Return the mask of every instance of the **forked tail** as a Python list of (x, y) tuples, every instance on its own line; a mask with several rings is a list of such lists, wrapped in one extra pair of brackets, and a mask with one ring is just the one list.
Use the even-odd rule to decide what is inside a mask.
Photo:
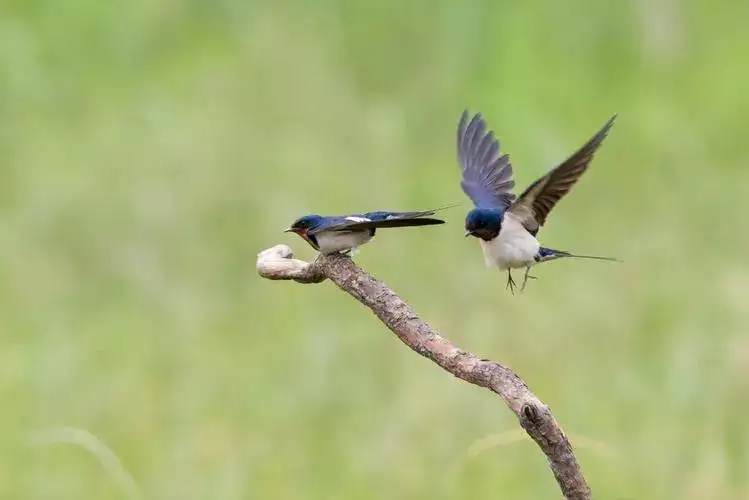
[(569, 252), (542, 247), (540, 247), (538, 253), (535, 258), (536, 262), (539, 263), (562, 258), (577, 258), (599, 260), (614, 262), (622, 262), (621, 260), (610, 257), (586, 255), (573, 254)]

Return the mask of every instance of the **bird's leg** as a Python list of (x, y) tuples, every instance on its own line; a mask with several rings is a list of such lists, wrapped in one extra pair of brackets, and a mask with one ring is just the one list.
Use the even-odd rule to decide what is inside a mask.
[(529, 275), (530, 270), (530, 266), (527, 266), (525, 271), (523, 283), (521, 287), (521, 291), (522, 293), (525, 289), (528, 279), (538, 279), (534, 276)]
[(509, 289), (512, 294), (514, 295), (515, 287), (516, 289), (516, 284), (511, 274), (511, 269), (508, 268), (508, 278), (506, 286), (506, 289)]

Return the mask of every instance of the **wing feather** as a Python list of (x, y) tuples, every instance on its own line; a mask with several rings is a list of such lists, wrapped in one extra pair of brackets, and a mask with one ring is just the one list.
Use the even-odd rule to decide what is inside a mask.
[(507, 209), (515, 199), (513, 191), (515, 185), (512, 166), (507, 155), (500, 155), (500, 146), (492, 131), (487, 131), (487, 127), (481, 115), (476, 113), (468, 123), (468, 112), (464, 111), (458, 125), (457, 138), (458, 161), (461, 168), (462, 176), (461, 186), (463, 190), (476, 206), (482, 208), (494, 208)]
[(367, 222), (353, 223), (344, 227), (336, 228), (336, 230), (345, 230), (345, 231), (366, 229), (379, 228), (407, 227), (414, 226), (420, 226), (444, 224), (445, 220), (427, 217), (417, 217), (413, 218), (409, 217), (407, 218), (388, 219), (380, 220), (374, 220)]
[(540, 227), (544, 224), (549, 214), (559, 200), (567, 194), (587, 169), (593, 158), (615, 121), (615, 114), (587, 143), (565, 161), (531, 184), (510, 207), (509, 211), (513, 216), (521, 221), (528, 231), (535, 235)]
[(322, 231), (352, 231), (377, 228), (382, 228), (418, 226), (444, 224), (443, 220), (430, 217), (443, 208), (429, 210), (405, 212), (395, 212), (381, 211), (337, 217), (331, 217), (325, 218), (326, 222), (310, 230), (309, 234), (313, 235)]

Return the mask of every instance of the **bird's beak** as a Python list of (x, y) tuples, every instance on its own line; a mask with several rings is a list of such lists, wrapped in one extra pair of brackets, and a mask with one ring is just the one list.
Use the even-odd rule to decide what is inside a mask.
[(464, 237), (467, 237), (472, 236), (472, 232), (470, 231), (466, 231), (464, 235)]
[(292, 228), (288, 228), (283, 231), (283, 232), (287, 233), (290, 232), (294, 232), (294, 229)]

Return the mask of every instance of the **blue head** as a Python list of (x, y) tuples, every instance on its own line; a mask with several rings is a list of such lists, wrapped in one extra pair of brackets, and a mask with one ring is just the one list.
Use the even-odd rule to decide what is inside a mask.
[(289, 228), (285, 230), (285, 232), (304, 233), (313, 228), (317, 226), (322, 222), (324, 218), (322, 216), (314, 214), (309, 214), (311, 215), (306, 215), (294, 221)]
[(294, 221), (289, 228), (284, 231), (287, 232), (292, 232), (300, 236), (312, 246), (317, 248), (316, 238), (313, 236), (308, 234), (309, 231), (319, 226), (324, 221), (324, 217), (315, 214), (311, 214), (302, 217)]
[(503, 212), (496, 209), (489, 209), (477, 208), (470, 211), (467, 215), (465, 221), (466, 236), (473, 236), (481, 239), (485, 241), (491, 240), (498, 235), (502, 226), (503, 216)]

